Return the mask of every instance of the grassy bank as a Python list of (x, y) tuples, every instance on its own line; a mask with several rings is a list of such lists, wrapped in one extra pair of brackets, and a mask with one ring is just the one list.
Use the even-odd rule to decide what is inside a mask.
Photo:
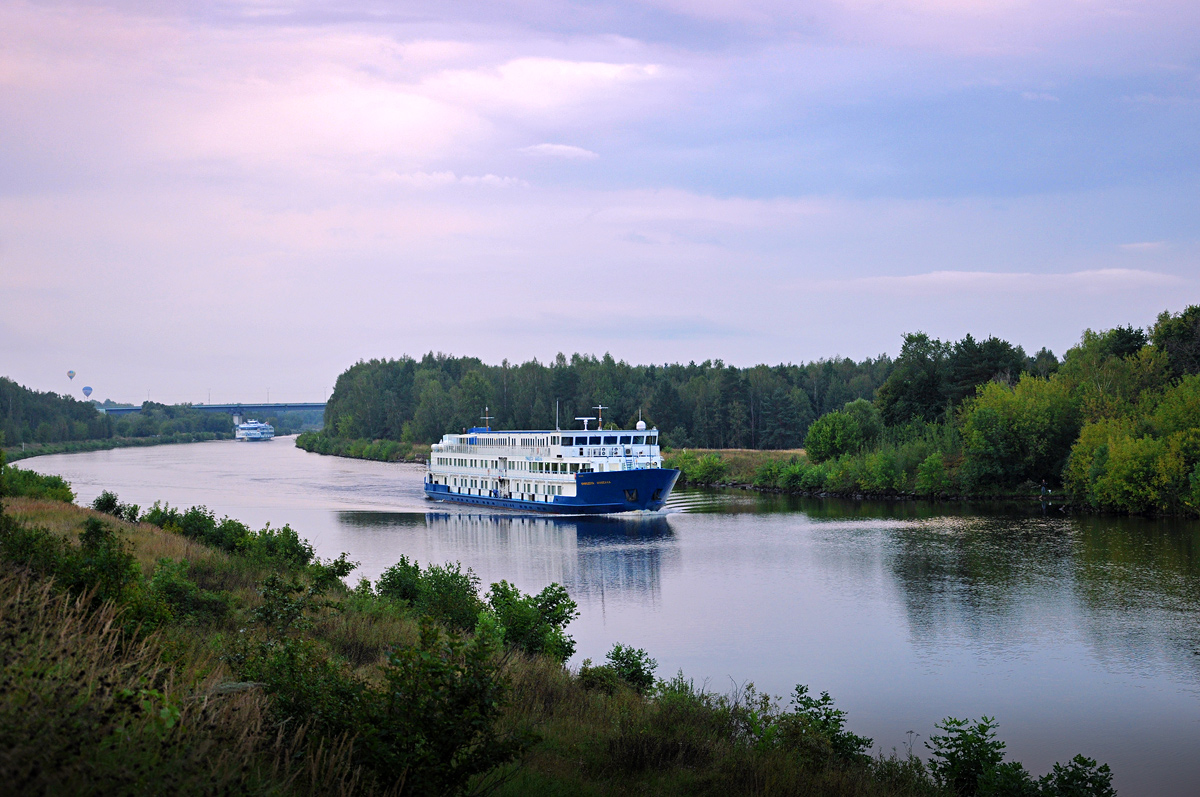
[(1041, 500), (1051, 495), (1056, 501), (1067, 501), (1069, 497), (1059, 490), (1043, 493), (1041, 485), (1029, 482), (1012, 487), (999, 485), (969, 486), (954, 478), (955, 462), (919, 447), (916, 452), (899, 446), (872, 452), (849, 454), (821, 463), (813, 463), (802, 449), (791, 451), (760, 451), (700, 449), (667, 452), (664, 456), (664, 466), (681, 469), (680, 486), (729, 486), (814, 497), (908, 499), (1019, 501)]
[(3, 449), (6, 460), (11, 462), (26, 458), (51, 454), (74, 453), (130, 447), (138, 447), (184, 443), (201, 442), (233, 438), (233, 432), (179, 432), (171, 434), (148, 437), (121, 437), (48, 443), (29, 443), (22, 446), (10, 446)]
[(665, 466), (681, 469), (681, 484), (704, 485), (729, 484), (742, 485), (751, 485), (760, 469), (772, 462), (786, 462), (804, 456), (804, 449), (780, 450), (733, 449), (703, 449), (693, 448), (664, 451), (664, 462)]
[(388, 462), (426, 462), (432, 446), (422, 443), (408, 443), (391, 440), (349, 439), (329, 435), (323, 431), (309, 431), (299, 435), (296, 440), (296, 446), (310, 452), (328, 455)]
[[(157, 504), (144, 512), (105, 492), (90, 509), (46, 498), (10, 497), (0, 521), (0, 626), (3, 651), (0, 698), (0, 777), (19, 793), (453, 794), (458, 793), (612, 795), (622, 794), (1023, 795), (1111, 795), (1109, 772), (1080, 757), (1037, 780), (1004, 757), (992, 722), (942, 721), (927, 765), (913, 755), (871, 756), (871, 741), (853, 734), (831, 698), (799, 686), (786, 702), (762, 694), (749, 685), (724, 696), (705, 691), (681, 675), (661, 681), (649, 653), (615, 644), (605, 662), (564, 668), (575, 646), (565, 629), (578, 612), (564, 589), (553, 584), (537, 595), (524, 595), (503, 581), (482, 592), (478, 579), (455, 564), (421, 566), (403, 557), (376, 582), (343, 583), (355, 566), (344, 558), (322, 562), (290, 527), (254, 529), (195, 507), (185, 511)], [(34, 477), (24, 478), (14, 490), (37, 490)]]

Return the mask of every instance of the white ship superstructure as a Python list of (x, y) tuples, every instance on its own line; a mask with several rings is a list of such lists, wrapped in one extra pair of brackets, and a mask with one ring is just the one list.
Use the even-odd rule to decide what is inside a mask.
[(239, 440), (254, 441), (263, 441), (272, 439), (274, 435), (274, 429), (270, 424), (259, 422), (255, 420), (248, 420), (247, 422), (239, 424), (235, 430), (235, 439)]

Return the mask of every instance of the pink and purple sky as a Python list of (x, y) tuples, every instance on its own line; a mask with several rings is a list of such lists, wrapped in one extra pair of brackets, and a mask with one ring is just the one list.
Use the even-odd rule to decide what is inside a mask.
[(943, 338), (995, 335), (1062, 354), (1086, 328), (1151, 324), (1156, 314), (1200, 301), (1200, 3), (1150, 0), (928, 0), (488, 2), (6, 2), (0, 4), (0, 373), (34, 388), (128, 401), (209, 401), (322, 400), (340, 372), (357, 360), (438, 351), (513, 362), (581, 350), (641, 363), (719, 358), (738, 365), (897, 353), (903, 332), (921, 330)]

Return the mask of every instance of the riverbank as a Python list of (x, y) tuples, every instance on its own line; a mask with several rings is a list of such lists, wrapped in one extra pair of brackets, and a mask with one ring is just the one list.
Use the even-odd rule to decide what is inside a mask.
[(942, 478), (935, 488), (920, 492), (899, 487), (894, 468), (882, 477), (852, 457), (819, 464), (810, 462), (803, 449), (780, 451), (704, 449), (688, 449), (664, 453), (664, 466), (681, 469), (680, 486), (694, 486), (727, 488), (804, 497), (894, 501), (931, 500), (950, 502), (1040, 502), (1052, 499), (1062, 507), (1072, 507), (1063, 491), (1043, 490), (1042, 485), (1027, 483), (1016, 490), (996, 488), (991, 490), (970, 492), (958, 490), (950, 480)]
[(431, 448), (430, 444), (416, 443), (407, 443), (389, 440), (349, 439), (330, 436), (323, 431), (308, 431), (300, 434), (296, 440), (296, 446), (311, 453), (374, 461), (423, 463), (427, 461)]
[(6, 461), (11, 462), (37, 456), (107, 450), (119, 448), (156, 446), (161, 445), (228, 440), (233, 438), (233, 432), (179, 432), (173, 434), (148, 437), (120, 437), (16, 446), (5, 447), (3, 451)]

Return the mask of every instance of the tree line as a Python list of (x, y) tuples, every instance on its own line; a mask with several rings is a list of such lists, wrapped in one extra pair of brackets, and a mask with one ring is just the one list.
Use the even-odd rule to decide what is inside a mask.
[[(126, 415), (114, 416), (99, 412), (95, 402), (79, 400), (52, 392), (36, 391), (0, 376), (0, 441), (6, 446), (26, 444), (54, 444), (122, 438), (177, 437), (185, 436), (232, 437), (232, 425), (229, 415), (199, 411), (190, 404), (170, 405), (147, 401), (143, 403), (140, 412)], [(280, 416), (261, 419), (274, 424), (277, 434), (286, 434), (310, 426), (317, 420), (307, 413), (284, 413)], [(113, 404), (106, 402), (106, 406), (130, 406)]]
[(375, 439), (430, 443), (444, 434), (488, 423), (496, 429), (553, 429), (557, 419), (562, 428), (578, 428), (575, 417), (596, 416), (600, 404), (605, 423), (628, 428), (641, 419), (665, 432), (674, 446), (783, 449), (799, 446), (812, 420), (856, 397), (872, 397), (893, 366), (887, 355), (867, 360), (831, 359), (802, 365), (735, 367), (719, 360), (688, 364), (632, 365), (606, 354), (602, 357), (559, 354), (553, 362), (489, 365), (476, 358), (429, 353), (419, 360), (409, 357), (359, 362), (340, 375), (326, 409), (325, 434), (342, 439)]
[(664, 433), (664, 440), (673, 447), (785, 449), (801, 447), (813, 421), (856, 400), (883, 402), (889, 419), (914, 414), (932, 417), (988, 380), (1055, 371), (1059, 360), (1045, 348), (1030, 357), (1019, 347), (993, 337), (977, 343), (971, 335), (952, 345), (919, 334), (906, 336), (899, 361), (885, 355), (856, 362), (844, 357), (802, 364), (758, 365), (740, 368), (715, 360), (687, 364), (631, 365), (610, 356), (558, 355), (553, 362), (489, 365), (476, 358), (427, 353), (420, 361), (406, 355), (397, 359), (361, 361), (340, 375), (326, 410), (324, 437), (345, 440), (390, 440), (413, 443), (435, 443), (443, 434), (489, 423), (495, 428), (530, 429), (577, 428), (576, 417), (596, 415), (601, 404), (605, 422), (629, 429), (641, 418)]
[[(1200, 514), (1200, 305), (1176, 314), (1164, 312), (1148, 331), (1129, 326), (1100, 331), (1087, 330), (1059, 363), (1043, 350), (1018, 376), (1015, 368), (995, 368), (1011, 356), (1001, 346), (964, 341), (952, 346), (919, 334), (907, 336), (901, 353), (873, 401), (855, 400), (817, 419), (806, 432), (805, 457), (767, 463), (755, 477), (758, 485), (796, 491), (859, 494), (978, 495), (1065, 490), (1074, 503), (1100, 510), (1147, 514)], [(692, 482), (720, 481), (724, 472), (719, 458), (679, 460)], [(992, 370), (991, 379), (970, 384)]]

